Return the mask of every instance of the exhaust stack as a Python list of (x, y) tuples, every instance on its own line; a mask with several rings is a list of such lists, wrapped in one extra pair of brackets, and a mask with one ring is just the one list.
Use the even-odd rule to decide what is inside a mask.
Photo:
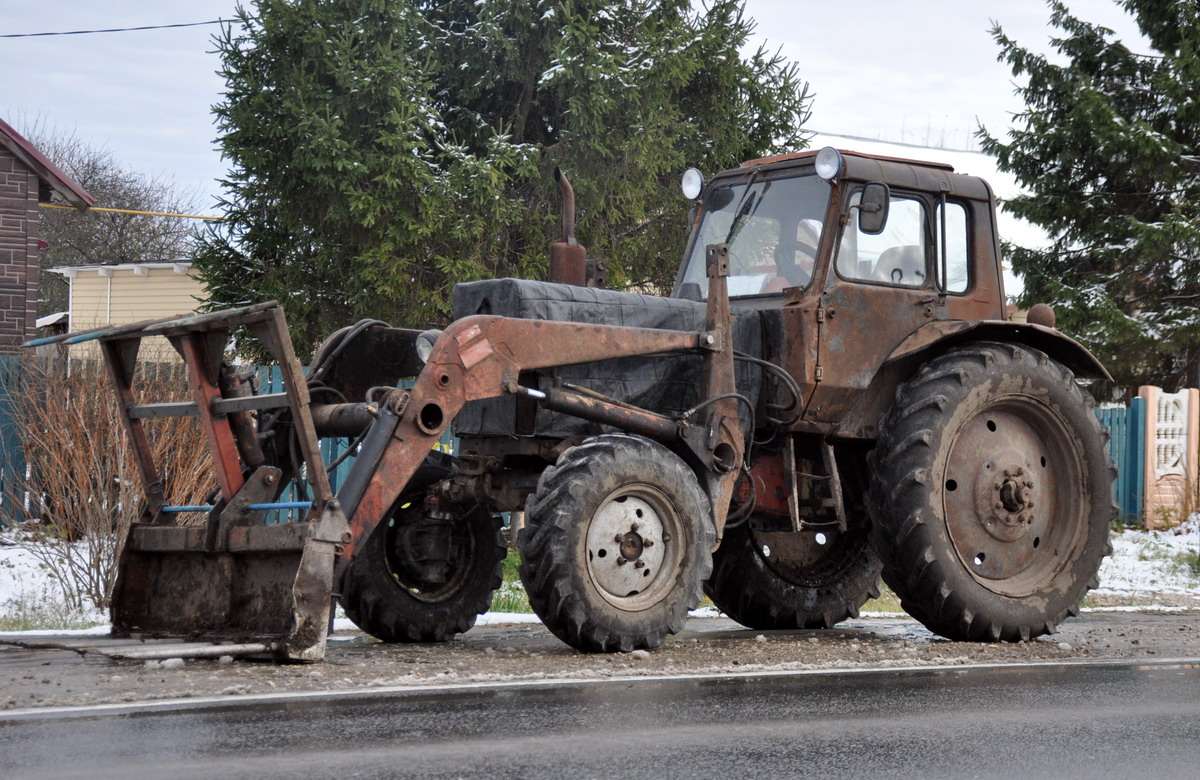
[(575, 198), (573, 188), (566, 175), (556, 166), (554, 174), (561, 193), (563, 204), (563, 236), (551, 243), (548, 281), (587, 287), (586, 258), (586, 249), (578, 243), (574, 235), (575, 219)]

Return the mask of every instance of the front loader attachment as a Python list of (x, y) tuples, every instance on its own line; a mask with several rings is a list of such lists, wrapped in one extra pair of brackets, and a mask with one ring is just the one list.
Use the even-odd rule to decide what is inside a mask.
[[(282, 660), (315, 661), (323, 657), (330, 614), (335, 558), (349, 526), (331, 492), (310, 411), (306, 384), (293, 350), (281, 308), (275, 302), (231, 310), (107, 328), (35, 342), (98, 343), (115, 390), (145, 487), (146, 501), (141, 520), (130, 528), (120, 561), (110, 612), (115, 636), (171, 637), (239, 643), (242, 652), (258, 650)], [(166, 416), (198, 416), (207, 439), (219, 485), (219, 494), (211, 504), (172, 506), (165, 502), (163, 476), (154, 462), (144, 421)], [(185, 361), (192, 399), (184, 402), (142, 403), (135, 397), (133, 382), (141, 340), (153, 336), (165, 337)], [(285, 392), (253, 396), (222, 357), (232, 329), (245, 327), (268, 347), (281, 367)], [(275, 409), (300, 456), (290, 475), (266, 462), (251, 411)], [(306, 480), (310, 497), (302, 501), (280, 501), (281, 490), (290, 478)], [(268, 517), (280, 509), (299, 516), (298, 521), (269, 523)]]

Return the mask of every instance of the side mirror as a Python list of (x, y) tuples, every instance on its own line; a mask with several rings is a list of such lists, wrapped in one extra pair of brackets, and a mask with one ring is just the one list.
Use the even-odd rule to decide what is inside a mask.
[(870, 235), (878, 235), (884, 230), (888, 218), (890, 201), (890, 190), (887, 184), (879, 182), (870, 182), (864, 186), (859, 207), (859, 228), (861, 232)]

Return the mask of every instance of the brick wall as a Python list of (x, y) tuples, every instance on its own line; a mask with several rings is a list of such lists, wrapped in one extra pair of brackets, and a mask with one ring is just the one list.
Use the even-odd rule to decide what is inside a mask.
[(33, 336), (37, 302), (38, 216), (37, 204), (39, 183), (36, 174), (4, 148), (0, 147), (0, 354), (17, 354), (22, 343)]

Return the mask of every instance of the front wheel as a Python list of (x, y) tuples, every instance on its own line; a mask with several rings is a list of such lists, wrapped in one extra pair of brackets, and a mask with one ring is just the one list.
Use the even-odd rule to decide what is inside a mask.
[(1115, 475), (1090, 398), (1076, 385), (1070, 372), (1041, 352), (1025, 346), (985, 343), (954, 350), (932, 361), (898, 391), (894, 407), (886, 417), (874, 455), (871, 499), (876, 547), (884, 563), (884, 580), (898, 593), (905, 609), (934, 632), (952, 639), (981, 641), (1018, 640), (1053, 632), (1062, 620), (1075, 613), (1087, 589), (1097, 586), (1099, 565), (1111, 549), (1107, 535), (1115, 512), (1111, 484)]
[(587, 652), (613, 652), (656, 647), (669, 635), (681, 630), (689, 610), (700, 602), (702, 583), (711, 573), (714, 536), (707, 499), (690, 468), (671, 451), (647, 439), (625, 435), (603, 435), (563, 452), (556, 464), (544, 471), (536, 491), (527, 501), (526, 524), (521, 536), (521, 577), (533, 609), (552, 632), (569, 645)]
[(478, 507), (464, 512), (440, 530), (439, 546), (444, 545), (445, 561), (434, 577), (412, 554), (413, 541), (421, 532), (424, 491), (403, 495), (370, 536), (361, 552), (350, 564), (343, 579), (340, 601), (349, 618), (367, 633), (385, 642), (444, 642), (472, 628), (478, 615), (489, 610), (493, 593), (502, 583), (502, 561), (508, 550), (500, 536), (500, 519)]

